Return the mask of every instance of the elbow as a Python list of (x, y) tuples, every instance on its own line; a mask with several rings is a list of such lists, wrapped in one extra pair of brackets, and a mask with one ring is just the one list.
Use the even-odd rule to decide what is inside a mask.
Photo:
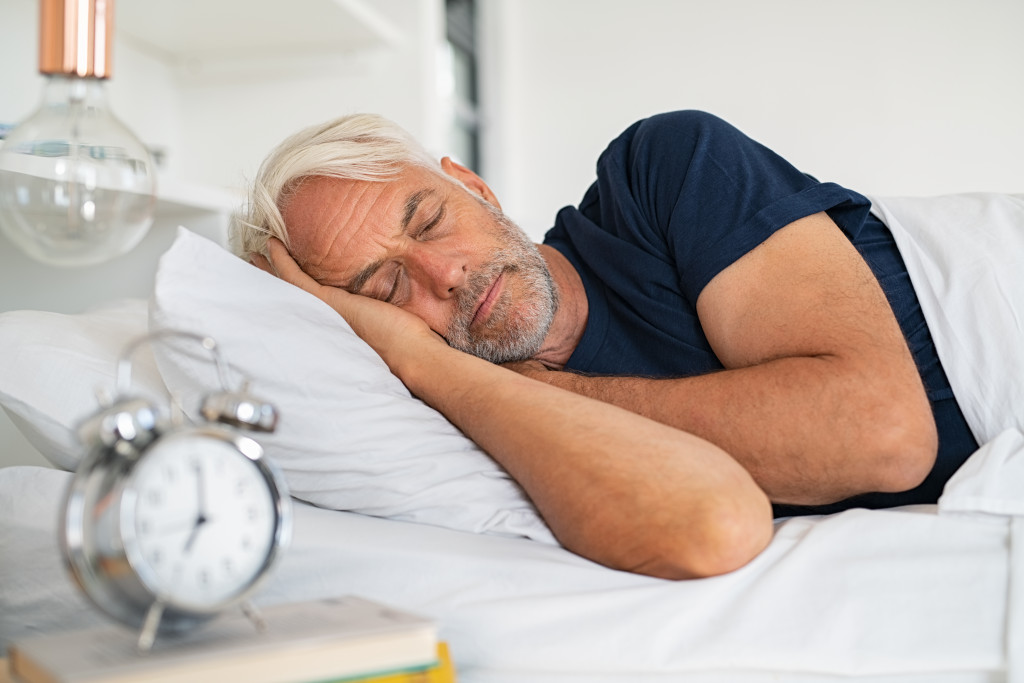
[(865, 440), (875, 466), (870, 489), (881, 492), (903, 492), (918, 487), (933, 469), (938, 451), (938, 437), (936, 425), (929, 404), (925, 400), (925, 406), (913, 409), (903, 406), (890, 412), (886, 423), (869, 426), (871, 432)]
[(706, 578), (726, 574), (742, 568), (760, 554), (770, 544), (774, 531), (771, 506), (766, 496), (758, 491), (756, 496), (744, 500), (733, 496), (708, 503), (697, 516), (688, 519), (685, 527), (677, 524), (677, 529), (666, 529), (650, 537), (641, 555), (645, 560), (628, 568), (631, 571), (671, 580)]

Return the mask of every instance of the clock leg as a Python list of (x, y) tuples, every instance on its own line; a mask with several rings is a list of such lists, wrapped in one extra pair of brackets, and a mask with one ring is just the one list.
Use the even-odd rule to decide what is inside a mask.
[(152, 648), (159, 626), (165, 606), (161, 600), (158, 600), (152, 604), (147, 612), (139, 637), (137, 645), (137, 649), (141, 652), (146, 653)]
[(244, 600), (240, 606), (242, 611), (254, 626), (258, 632), (263, 632), (266, 628), (266, 623), (257, 607), (249, 600)]

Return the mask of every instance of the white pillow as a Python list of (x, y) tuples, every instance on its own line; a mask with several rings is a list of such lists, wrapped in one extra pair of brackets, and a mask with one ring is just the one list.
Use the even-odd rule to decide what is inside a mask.
[[(117, 362), (127, 343), (147, 333), (147, 303), (135, 299), (114, 302), (78, 315), (26, 310), (0, 313), (0, 395), (0, 403), (26, 438), (56, 467), (73, 471), (84, 453), (77, 435), (78, 424), (99, 409), (97, 389), (114, 396), (115, 391)], [(150, 352), (143, 346), (132, 357), (132, 394), (166, 402), (166, 393)]]
[[(255, 436), (284, 474), (293, 496), (319, 506), (470, 531), (525, 536), (554, 543), (554, 538), (518, 485), (490, 458), (439, 413), (410, 395), (406, 388), (336, 312), (315, 297), (248, 264), (212, 242), (180, 227), (176, 241), (159, 263), (149, 329), (170, 328), (214, 337), (232, 370), (233, 382), (251, 379), (250, 391), (277, 406), (281, 418), (276, 433)], [(179, 338), (155, 345), (154, 350), (163, 379), (193, 417), (202, 397), (220, 386), (208, 352)]]

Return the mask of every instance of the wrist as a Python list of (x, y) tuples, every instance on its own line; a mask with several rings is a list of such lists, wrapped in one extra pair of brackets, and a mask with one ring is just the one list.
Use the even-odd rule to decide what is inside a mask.
[(387, 361), (391, 370), (414, 395), (430, 403), (429, 398), (445, 387), (450, 389), (461, 384), (465, 373), (462, 368), (469, 361), (486, 362), (451, 347), (439, 339), (438, 343), (431, 343), (420, 346), (417, 350), (393, 355)]

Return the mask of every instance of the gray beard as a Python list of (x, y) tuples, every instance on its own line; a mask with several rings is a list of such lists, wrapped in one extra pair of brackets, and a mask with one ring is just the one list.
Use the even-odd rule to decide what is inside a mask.
[[(495, 230), (506, 246), (494, 254), (485, 266), (470, 276), (466, 286), (457, 293), (456, 313), (444, 337), (450, 346), (496, 364), (529, 359), (541, 349), (558, 307), (557, 291), (547, 266), (537, 247), (516, 224), (492, 205), (481, 200), (495, 222)], [(521, 301), (512, 301), (507, 290), (492, 308), (485, 329), (474, 335), (469, 330), (477, 304), (489, 286), (503, 272), (510, 281), (517, 280), (523, 293)]]

